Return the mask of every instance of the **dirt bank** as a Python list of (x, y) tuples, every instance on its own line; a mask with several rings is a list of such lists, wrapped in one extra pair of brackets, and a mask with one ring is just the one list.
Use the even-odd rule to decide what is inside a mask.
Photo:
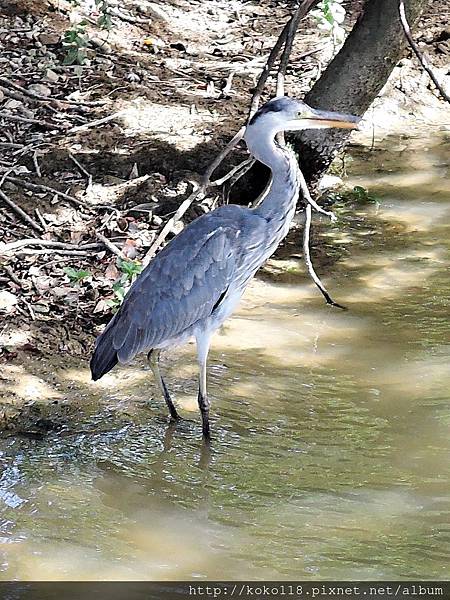
[[(0, 83), (0, 170), (2, 190), (15, 206), (2, 204), (0, 215), (0, 308), (2, 320), (0, 331), (0, 359), (8, 363), (22, 352), (43, 356), (60, 351), (86, 358), (98, 332), (107, 320), (131, 278), (130, 268), (118, 261), (115, 251), (122, 252), (129, 261), (142, 259), (163, 224), (186, 197), (200, 173), (244, 120), (255, 80), (289, 12), (289, 3), (280, 1), (262, 2), (175, 0), (159, 4), (128, 1), (113, 3), (112, 30), (101, 31), (91, 17), (85, 30), (90, 39), (85, 65), (67, 64), (68, 48), (64, 41), (73, 5), (62, 0), (41, 2), (20, 0), (0, 9), (1, 76)], [(370, 143), (392, 131), (409, 133), (412, 124), (427, 131), (443, 122), (444, 106), (410, 57), (406, 56), (368, 115), (366, 127), (354, 143)], [(302, 96), (319, 74), (330, 46), (310, 16), (297, 37), (286, 85), (290, 95)], [(440, 76), (443, 72), (449, 44), (444, 3), (435, 1), (419, 26), (417, 38), (424, 46)], [(203, 204), (194, 206), (184, 217), (187, 222), (222, 199), (212, 194)], [(349, 28), (358, 13), (360, 2), (347, 3)], [(232, 156), (232, 163), (245, 153), (243, 147)], [(178, 223), (170, 234), (175, 235), (183, 224)], [(17, 208), (29, 215), (27, 221)], [(105, 246), (105, 238), (114, 244)]]

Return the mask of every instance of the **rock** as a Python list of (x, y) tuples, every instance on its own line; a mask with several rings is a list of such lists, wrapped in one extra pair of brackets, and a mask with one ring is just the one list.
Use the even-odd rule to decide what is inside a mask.
[(156, 20), (163, 21), (167, 23), (170, 22), (170, 17), (165, 11), (161, 9), (159, 5), (153, 2), (149, 2), (145, 8), (145, 15), (152, 17)]
[(23, 106), (22, 102), (19, 101), (14, 99), (10, 99), (5, 103), (4, 108), (11, 110), (14, 110), (18, 108)]
[(450, 51), (450, 40), (447, 40), (447, 41), (437, 44), (437, 48), (442, 54), (447, 55)]
[(0, 89), (0, 103), (2, 103), (4, 99), (4, 94)]
[(52, 93), (51, 89), (48, 87), (42, 84), (36, 83), (38, 84), (32, 84), (28, 86), (28, 91), (32, 92), (41, 96), (49, 97)]
[(46, 46), (56, 45), (60, 42), (61, 38), (59, 34), (53, 33), (55, 34), (47, 33), (41, 33), (38, 38), (41, 43)]
[(58, 81), (59, 79), (59, 75), (50, 69), (47, 69), (45, 73), (44, 79), (46, 80), (54, 83)]
[(50, 311), (48, 304), (44, 303), (35, 303), (32, 308), (33, 308), (34, 312), (44, 314), (48, 314)]
[(111, 45), (100, 37), (92, 37), (89, 41), (91, 45), (101, 50), (106, 53), (111, 53), (112, 49)]
[(18, 301), (16, 296), (7, 290), (0, 291), (0, 312), (10, 314), (14, 311), (14, 308)]
[(341, 178), (337, 176), (329, 175), (324, 175), (321, 179), (318, 185), (318, 189), (321, 191), (332, 189), (340, 186), (343, 182)]

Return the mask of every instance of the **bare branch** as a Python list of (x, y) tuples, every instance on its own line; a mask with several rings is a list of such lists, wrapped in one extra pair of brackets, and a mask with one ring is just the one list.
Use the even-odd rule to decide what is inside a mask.
[(116, 119), (122, 115), (126, 111), (122, 110), (115, 113), (109, 115), (105, 117), (89, 122), (82, 125), (76, 126), (68, 130), (68, 133), (74, 133), (86, 130), (90, 128), (98, 126)]
[(55, 194), (79, 206), (81, 206), (89, 210), (92, 210), (92, 208), (84, 202), (70, 195), (45, 185), (26, 182), (21, 179), (7, 175), (4, 180), (14, 183), (19, 186), (32, 191), (38, 191), (50, 193)]
[[(171, 230), (174, 224), (182, 217), (191, 205), (200, 195), (205, 193), (207, 188), (211, 185), (210, 179), (216, 169), (243, 138), (245, 131), (245, 126), (242, 126), (232, 139), (209, 166), (203, 175), (200, 186), (182, 203), (176, 212), (166, 224), (146, 254), (143, 260), (144, 265), (148, 264), (151, 258), (157, 251)], [(250, 108), (247, 123), (251, 118), (258, 108), (262, 92), (271, 70), (286, 40), (293, 22), (294, 22), (292, 35), (294, 35), (300, 21), (307, 13), (320, 0), (303, 0), (301, 4), (283, 28), (274, 46), (271, 51), (258, 81), (251, 100)], [(314, 208), (319, 211), (329, 215), (315, 203), (313, 203)], [(71, 131), (82, 129), (83, 126), (71, 129)], [(240, 176), (251, 167), (243, 169)], [(238, 174), (232, 171), (231, 177)], [(236, 177), (233, 182), (234, 184), (239, 177)]]
[(65, 131), (66, 127), (64, 126), (37, 119), (21, 117), (4, 111), (0, 111), (0, 118), (12, 121), (20, 122), (37, 125), (49, 129), (55, 129)]
[(450, 103), (450, 96), (446, 92), (437, 79), (427, 61), (420, 51), (412, 36), (410, 28), (406, 17), (404, 4), (403, 0), (399, 0), (399, 10), (400, 20), (406, 37), (410, 46), (424, 69), (430, 77), (444, 100)]
[(0, 77), (0, 83), (4, 85), (12, 88), (18, 91), (21, 95), (26, 96), (33, 99), (45, 102), (63, 103), (71, 105), (92, 106), (102, 106), (106, 103), (103, 101), (84, 101), (61, 99), (46, 97), (26, 89), (19, 85), (11, 81), (4, 77)]
[(175, 213), (164, 226), (146, 254), (143, 260), (143, 265), (146, 266), (157, 251), (165, 239), (172, 229), (173, 225), (182, 217), (189, 208), (193, 202), (200, 194), (204, 193), (205, 188), (201, 185), (191, 193), (182, 203)]
[(327, 304), (331, 305), (340, 309), (347, 310), (346, 307), (337, 303), (333, 300), (318, 276), (313, 266), (310, 254), (310, 233), (312, 210), (311, 205), (307, 203), (305, 211), (305, 222), (303, 240), (304, 259), (310, 276), (324, 297)]
[(224, 190), (225, 192), (224, 197), (224, 201), (227, 205), (229, 201), (229, 196), (232, 188), (238, 180), (248, 172), (252, 167), (255, 164), (256, 160), (254, 157), (250, 157), (250, 158), (242, 162), (236, 169), (235, 173), (229, 178), (227, 186), (225, 186)]
[[(293, 27), (293, 35), (295, 35), (295, 31), (297, 30), (299, 21), (317, 4), (319, 0), (303, 0), (292, 16), (283, 28), (274, 46), (271, 51), (261, 74), (259, 78), (252, 98), (249, 112), (248, 121), (250, 120), (258, 108), (262, 92), (269, 76), (272, 68), (282, 48), (285, 43), (292, 25)], [(289, 57), (290, 51), (290, 47), (286, 56)], [(293, 25), (295, 19), (295, 24)]]
[(211, 182), (210, 185), (216, 187), (220, 186), (237, 175), (239, 178), (250, 169), (257, 160), (253, 157), (249, 157), (234, 167), (223, 177), (218, 179)]
[(113, 253), (124, 260), (125, 257), (123, 253), (113, 242), (107, 239), (104, 235), (97, 231), (96, 235), (97, 239), (98, 239)]
[(245, 126), (242, 126), (232, 139), (227, 145), (219, 154), (209, 166), (205, 172), (202, 181), (202, 188), (204, 185), (205, 188), (209, 185), (211, 176), (219, 165), (223, 162), (224, 158), (232, 151), (243, 138), (245, 131)]
[(20, 218), (33, 228), (35, 231), (42, 232), (43, 228), (22, 209), (17, 205), (0, 189), (0, 199), (2, 199), (4, 203), (8, 205), (16, 214), (20, 216)]

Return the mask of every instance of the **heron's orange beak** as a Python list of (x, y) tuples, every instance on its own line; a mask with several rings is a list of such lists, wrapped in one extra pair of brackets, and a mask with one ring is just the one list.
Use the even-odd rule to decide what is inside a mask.
[(300, 119), (302, 122), (305, 129), (311, 128), (312, 129), (333, 128), (354, 129), (358, 129), (358, 124), (362, 118), (357, 116), (329, 111), (324, 111), (315, 109), (311, 109), (311, 113), (307, 116)]

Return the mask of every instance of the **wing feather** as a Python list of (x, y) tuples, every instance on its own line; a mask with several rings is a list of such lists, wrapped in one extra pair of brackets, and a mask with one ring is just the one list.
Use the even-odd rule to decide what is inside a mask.
[(99, 340), (106, 335), (116, 351), (120, 363), (128, 362), (140, 351), (154, 347), (181, 334), (199, 320), (208, 317), (229, 286), (236, 268), (236, 255), (239, 226), (239, 220), (231, 220), (218, 226), (217, 219), (212, 218), (212, 212), (196, 221), (170, 242), (149, 264), (130, 289), (120, 309)]

